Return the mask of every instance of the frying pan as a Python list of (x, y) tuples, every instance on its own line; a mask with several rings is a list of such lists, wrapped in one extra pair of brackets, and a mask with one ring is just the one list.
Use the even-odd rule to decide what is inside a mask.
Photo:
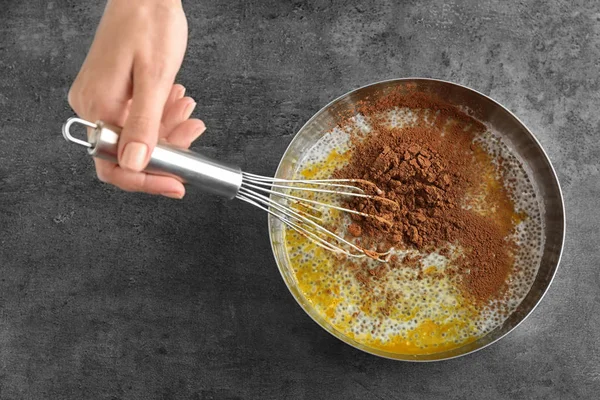
[(342, 341), (360, 350), (379, 356), (398, 360), (423, 362), (450, 359), (469, 354), (493, 344), (503, 338), (527, 318), (540, 302), (550, 286), (560, 261), (565, 233), (565, 215), (562, 195), (557, 176), (547, 155), (531, 131), (510, 111), (486, 95), (461, 85), (441, 80), (417, 78), (407, 78), (383, 81), (362, 87), (345, 94), (331, 102), (314, 115), (298, 132), (283, 155), (274, 177), (284, 179), (292, 179), (305, 153), (336, 124), (336, 117), (354, 111), (357, 102), (375, 99), (396, 90), (407, 88), (435, 96), (460, 108), (469, 110), (471, 115), (491, 128), (522, 160), (529, 176), (541, 197), (544, 211), (542, 216), (545, 240), (541, 262), (533, 284), (528, 293), (521, 303), (502, 325), (475, 341), (451, 350), (431, 354), (417, 355), (403, 355), (372, 348), (364, 345), (338, 331), (312, 307), (297, 286), (285, 247), (284, 225), (274, 217), (269, 217), (269, 232), (273, 253), (280, 272), (289, 290), (298, 303), (311, 318), (324, 329)]

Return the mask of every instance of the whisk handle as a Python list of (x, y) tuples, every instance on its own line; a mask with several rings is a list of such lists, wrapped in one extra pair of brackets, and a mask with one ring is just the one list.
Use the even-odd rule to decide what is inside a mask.
[[(231, 199), (237, 195), (242, 183), (242, 173), (239, 167), (228, 165), (183, 148), (179, 148), (163, 142), (159, 142), (152, 152), (146, 171), (150, 173), (177, 177), (183, 182), (196, 186), (207, 192)], [(67, 141), (85, 146), (91, 156), (108, 160), (117, 163), (118, 145), (121, 128), (104, 123), (100, 121), (93, 123), (77, 118), (70, 118), (63, 126), (63, 135)], [(75, 122), (91, 128), (91, 132), (88, 136), (88, 141), (77, 139), (71, 135), (70, 128)]]

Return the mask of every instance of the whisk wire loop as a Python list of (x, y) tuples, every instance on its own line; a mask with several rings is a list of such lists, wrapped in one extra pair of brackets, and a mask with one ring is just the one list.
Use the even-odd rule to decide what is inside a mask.
[[(362, 183), (370, 183), (356, 179), (300, 179), (296, 180), (273, 178), (242, 172), (242, 184), (236, 197), (241, 200), (258, 207), (278, 219), (288, 227), (311, 240), (317, 245), (329, 251), (350, 257), (357, 258), (369, 257), (382, 262), (386, 261), (385, 256), (389, 255), (390, 251), (384, 253), (367, 250), (348, 240), (332, 230), (322, 225), (323, 219), (309, 211), (325, 213), (327, 209), (331, 209), (364, 217), (373, 217), (366, 213), (328, 202), (320, 201), (307, 197), (319, 194), (335, 195), (341, 198), (350, 196), (376, 200), (376, 196), (368, 194), (362, 189), (356, 185)], [(306, 193), (310, 196), (303, 197), (296, 193)]]

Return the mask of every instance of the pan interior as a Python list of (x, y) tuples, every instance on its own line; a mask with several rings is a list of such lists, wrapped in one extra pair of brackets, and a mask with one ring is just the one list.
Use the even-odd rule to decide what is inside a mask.
[(522, 300), (520, 306), (504, 323), (474, 342), (446, 351), (430, 354), (408, 355), (394, 353), (365, 346), (337, 330), (324, 318), (315, 309), (299, 290), (291, 268), (288, 254), (285, 248), (284, 230), (279, 221), (270, 218), (269, 223), (273, 249), (280, 271), (288, 287), (298, 302), (313, 319), (328, 331), (342, 340), (362, 350), (378, 355), (396, 359), (416, 361), (430, 361), (450, 358), (466, 354), (486, 346), (502, 337), (519, 324), (533, 309), (541, 299), (551, 280), (558, 264), (564, 232), (564, 218), (560, 190), (553, 170), (545, 154), (534, 137), (520, 121), (504, 108), (492, 100), (470, 89), (447, 82), (423, 79), (405, 79), (383, 82), (362, 88), (345, 95), (331, 103), (314, 116), (298, 133), (284, 155), (275, 177), (287, 179), (293, 178), (305, 155), (334, 126), (338, 115), (353, 109), (354, 104), (368, 97), (382, 96), (389, 92), (403, 86), (415, 88), (419, 91), (433, 94), (457, 106), (470, 110), (473, 116), (490, 127), (522, 161), (538, 193), (538, 197), (543, 200), (541, 206), (545, 210), (541, 216), (541, 224), (545, 241), (540, 255), (541, 261), (531, 287)]

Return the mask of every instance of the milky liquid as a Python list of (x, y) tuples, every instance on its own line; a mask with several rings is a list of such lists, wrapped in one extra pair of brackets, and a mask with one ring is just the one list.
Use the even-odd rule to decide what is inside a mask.
[[(492, 170), (507, 189), (514, 204), (515, 215), (523, 216), (511, 235), (517, 246), (514, 255), (514, 267), (507, 280), (508, 289), (505, 297), (476, 307), (462, 296), (459, 277), (444, 276), (443, 271), (454, 263), (464, 250), (454, 245), (446, 255), (415, 250), (394, 250), (401, 260), (405, 255), (418, 256), (418, 266), (404, 265), (391, 269), (374, 260), (361, 261), (357, 264), (371, 272), (384, 267), (386, 272), (367, 290), (356, 278), (356, 266), (349, 260), (342, 261), (290, 229), (286, 230), (286, 250), (296, 282), (304, 297), (336, 330), (365, 345), (401, 354), (426, 354), (451, 349), (477, 339), (503, 323), (525, 297), (534, 281), (541, 258), (544, 238), (542, 220), (543, 210), (539, 195), (521, 161), (493, 131), (489, 130), (473, 139), (493, 158)], [(369, 123), (359, 114), (351, 124), (342, 129), (336, 128), (327, 133), (303, 156), (298, 165), (295, 178), (329, 178), (334, 170), (346, 164), (350, 156), (350, 135), (370, 133)], [(416, 124), (418, 119), (414, 112), (407, 108), (398, 108), (388, 112), (384, 117), (391, 127), (406, 127)], [(338, 233), (344, 236), (351, 219), (336, 212), (325, 212), (322, 217), (325, 225), (338, 227)], [(464, 206), (484, 215), (491, 211), (483, 193), (475, 193)], [(314, 199), (332, 202), (339, 201), (327, 195), (314, 195)], [(436, 113), (427, 110), (425, 121), (432, 123)], [(499, 157), (503, 160), (502, 168), (497, 167)]]

